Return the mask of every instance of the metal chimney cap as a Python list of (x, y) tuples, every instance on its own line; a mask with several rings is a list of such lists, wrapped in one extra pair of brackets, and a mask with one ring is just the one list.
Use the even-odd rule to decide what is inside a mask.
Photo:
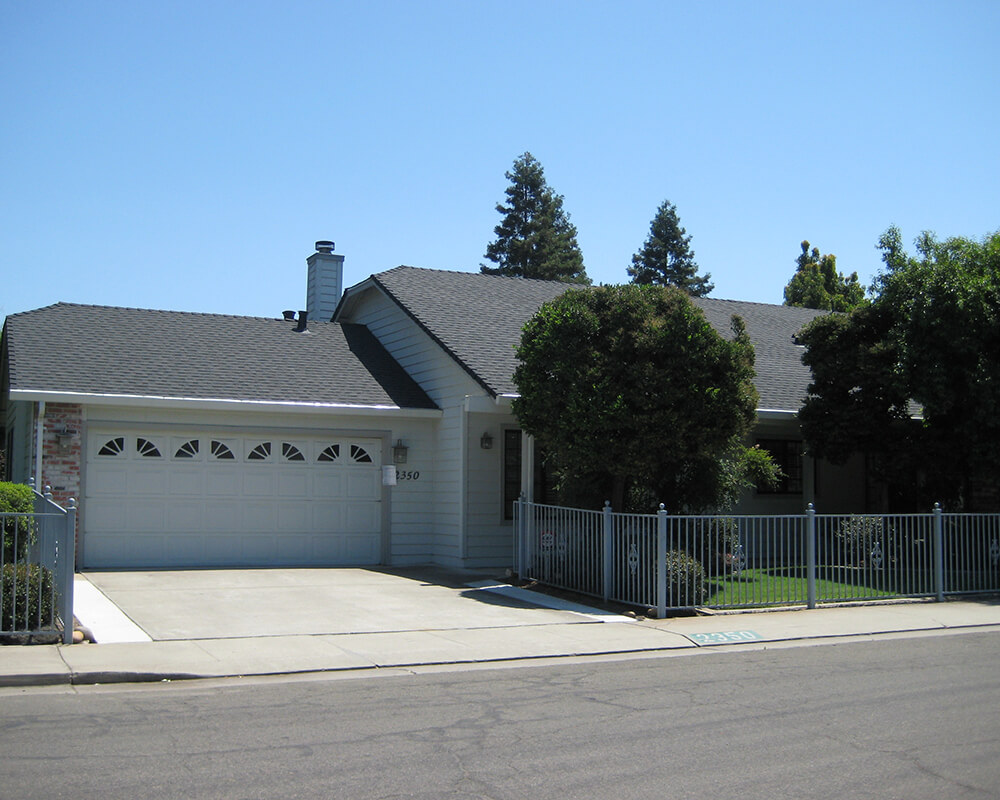
[(322, 254), (331, 254), (335, 248), (335, 243), (332, 241), (325, 240), (315, 241), (315, 247), (316, 251)]

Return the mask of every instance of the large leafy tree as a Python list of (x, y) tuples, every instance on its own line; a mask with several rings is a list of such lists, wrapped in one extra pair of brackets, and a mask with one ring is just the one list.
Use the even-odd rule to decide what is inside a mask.
[(535, 437), (556, 474), (563, 502), (593, 505), (610, 498), (617, 509), (649, 510), (661, 501), (672, 511), (714, 509), (730, 505), (747, 485), (774, 478), (775, 469), (764, 451), (743, 444), (756, 419), (753, 349), (740, 319), (733, 317), (733, 338), (720, 337), (684, 292), (674, 287), (625, 285), (573, 290), (548, 303), (526, 324), (517, 353), (520, 363), (513, 375), (520, 394), (513, 408), (524, 429)]
[(671, 285), (682, 289), (692, 296), (704, 296), (710, 293), (714, 287), (708, 273), (703, 276), (697, 275), (698, 268), (690, 243), (692, 238), (681, 225), (675, 205), (665, 200), (659, 207), (650, 225), (650, 232), (641, 249), (632, 256), (632, 264), (627, 271), (633, 283), (643, 285)]
[(495, 228), (496, 239), (487, 246), (485, 258), (497, 263), (496, 267), (481, 266), (481, 273), (589, 284), (577, 238), (577, 231), (563, 208), (563, 197), (555, 193), (547, 184), (542, 166), (528, 151), (515, 160), (512, 170), (504, 173), (510, 184), (505, 191), (506, 201), (495, 206), (504, 219)]
[(836, 256), (832, 254), (821, 255), (819, 249), (814, 247), (810, 251), (810, 243), (804, 240), (801, 244), (802, 252), (796, 260), (797, 266), (796, 271), (784, 289), (785, 305), (791, 306), (838, 311), (848, 311), (864, 303), (864, 291), (858, 281), (858, 276), (856, 272), (846, 277), (836, 269)]
[(980, 490), (1000, 483), (1000, 345), (1000, 232), (978, 241), (958, 237), (940, 241), (926, 232), (916, 241), (917, 256), (905, 253), (898, 228), (888, 228), (879, 241), (885, 267), (874, 283), (871, 304), (847, 314), (818, 318), (800, 334), (806, 349), (804, 360), (812, 369), (814, 380), (801, 415), (804, 434), (812, 452), (840, 463), (855, 451), (871, 456), (885, 478), (896, 486), (895, 498), (900, 508), (925, 508), (936, 500), (972, 510), (994, 504)]

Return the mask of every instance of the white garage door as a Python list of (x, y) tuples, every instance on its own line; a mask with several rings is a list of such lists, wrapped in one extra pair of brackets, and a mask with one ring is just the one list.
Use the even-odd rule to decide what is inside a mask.
[(253, 434), (244, 435), (101, 429), (89, 433), (84, 506), (83, 567), (149, 567), (379, 564), (382, 560), (380, 440), (344, 437), (310, 438)]

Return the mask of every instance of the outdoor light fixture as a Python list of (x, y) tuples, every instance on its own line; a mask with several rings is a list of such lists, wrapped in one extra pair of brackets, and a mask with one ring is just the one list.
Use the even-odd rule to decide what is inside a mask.
[(66, 427), (64, 427), (55, 431), (55, 435), (57, 439), (57, 443), (60, 450), (67, 450), (77, 435), (77, 432)]
[(407, 455), (408, 447), (402, 444), (401, 439), (397, 439), (397, 443), (393, 448), (393, 462), (396, 464), (403, 464), (407, 463)]
[(493, 438), (487, 430), (482, 436), (480, 440), (480, 444), (482, 449), (487, 450), (492, 449), (493, 443)]

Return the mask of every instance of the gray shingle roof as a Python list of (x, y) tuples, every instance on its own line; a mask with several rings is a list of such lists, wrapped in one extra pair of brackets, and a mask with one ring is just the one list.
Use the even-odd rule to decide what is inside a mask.
[[(461, 365), (493, 395), (517, 393), (512, 377), (517, 362), (513, 352), (524, 324), (543, 303), (572, 288), (563, 283), (407, 267), (403, 266), (371, 276), (378, 285)], [(699, 298), (694, 300), (709, 321), (723, 336), (731, 336), (730, 320), (734, 313), (742, 316), (755, 349), (760, 409), (798, 411), (805, 397), (811, 373), (801, 362), (802, 348), (795, 344), (792, 337), (809, 321), (826, 312), (777, 305)]]
[(8, 352), (11, 390), (158, 397), (433, 408), (437, 407), (362, 325), (309, 322), (308, 332), (296, 333), (294, 321), (61, 303), (7, 317), (4, 340)]
[(798, 411), (806, 397), (811, 377), (810, 370), (800, 361), (804, 348), (795, 344), (794, 337), (803, 326), (817, 317), (831, 312), (785, 306), (707, 298), (695, 298), (694, 302), (703, 312), (706, 318), (721, 335), (731, 338), (731, 317), (736, 314), (742, 318), (755, 349), (756, 387), (760, 396), (759, 409)]
[(494, 395), (517, 393), (512, 378), (517, 362), (514, 351), (524, 325), (543, 303), (556, 297), (569, 289), (566, 283), (495, 276), (478, 273), (443, 271), (402, 266), (373, 276), (374, 280), (487, 390)]

